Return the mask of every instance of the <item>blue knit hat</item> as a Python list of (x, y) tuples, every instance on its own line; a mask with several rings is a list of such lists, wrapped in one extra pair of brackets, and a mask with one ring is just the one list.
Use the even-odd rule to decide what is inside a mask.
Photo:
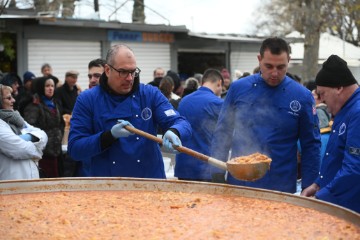
[(26, 83), (26, 82), (30, 81), (36, 78), (36, 77), (32, 72), (28, 71), (26, 71), (23, 76), (23, 81), (25, 85)]

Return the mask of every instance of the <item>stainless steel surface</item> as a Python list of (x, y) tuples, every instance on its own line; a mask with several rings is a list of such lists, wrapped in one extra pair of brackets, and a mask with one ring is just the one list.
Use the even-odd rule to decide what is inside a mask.
[(21, 181), (0, 181), (0, 195), (7, 194), (43, 192), (66, 191), (106, 190), (128, 190), (139, 191), (144, 190), (174, 192), (198, 192), (214, 194), (226, 194), (246, 197), (284, 202), (295, 205), (313, 209), (348, 221), (360, 227), (360, 214), (332, 204), (311, 198), (302, 197), (291, 194), (281, 192), (252, 188), (223, 184), (170, 180), (141, 179), (131, 178), (60, 178), (58, 179), (44, 179)]

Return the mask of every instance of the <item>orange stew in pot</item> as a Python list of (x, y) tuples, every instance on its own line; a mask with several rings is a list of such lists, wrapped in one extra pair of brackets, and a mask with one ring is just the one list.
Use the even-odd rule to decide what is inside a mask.
[(360, 239), (360, 231), (359, 227), (342, 219), (318, 211), (281, 202), (221, 194), (148, 191), (109, 191), (77, 191), (0, 195), (0, 239)]

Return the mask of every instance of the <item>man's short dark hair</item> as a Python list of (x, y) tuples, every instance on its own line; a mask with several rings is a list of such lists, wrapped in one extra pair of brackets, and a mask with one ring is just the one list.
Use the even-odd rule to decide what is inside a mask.
[(221, 80), (223, 84), (224, 80), (223, 77), (220, 71), (215, 69), (207, 69), (204, 73), (203, 77), (202, 78), (202, 83), (209, 82), (214, 82), (212, 83), (219, 81), (217, 80)]
[(290, 53), (290, 47), (289, 45), (284, 39), (276, 37), (272, 37), (264, 40), (260, 48), (260, 54), (262, 58), (264, 56), (264, 52), (269, 49), (271, 53), (271, 54), (278, 55), (282, 53), (282, 52), (286, 52), (289, 57)]
[(92, 68), (93, 67), (104, 67), (106, 63), (106, 61), (105, 60), (101, 58), (96, 58), (98, 59), (91, 60), (88, 65), (88, 69)]

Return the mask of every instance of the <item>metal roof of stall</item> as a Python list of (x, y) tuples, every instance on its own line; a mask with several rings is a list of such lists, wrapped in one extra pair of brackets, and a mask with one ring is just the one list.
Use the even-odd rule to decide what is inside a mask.
[(68, 27), (75, 27), (108, 28), (124, 30), (133, 31), (142, 31), (161, 32), (184, 33), (188, 33), (188, 30), (185, 25), (180, 25), (176, 26), (163, 24), (157, 24), (135, 23), (126, 23), (118, 21), (107, 21), (99, 19), (70, 18), (65, 18), (57, 17), (54, 12), (41, 12), (37, 13), (31, 9), (24, 10), (18, 9), (10, 9), (6, 8), (1, 16), (0, 14), (0, 19), (15, 19), (24, 20), (29, 19), (38, 20), (40, 25), (52, 25)]
[(246, 42), (262, 42), (264, 39), (264, 37), (252, 36), (248, 35), (236, 34), (231, 34), (211, 33), (204, 33), (188, 32), (188, 35), (194, 37), (210, 39), (213, 39), (221, 41), (227, 41)]

